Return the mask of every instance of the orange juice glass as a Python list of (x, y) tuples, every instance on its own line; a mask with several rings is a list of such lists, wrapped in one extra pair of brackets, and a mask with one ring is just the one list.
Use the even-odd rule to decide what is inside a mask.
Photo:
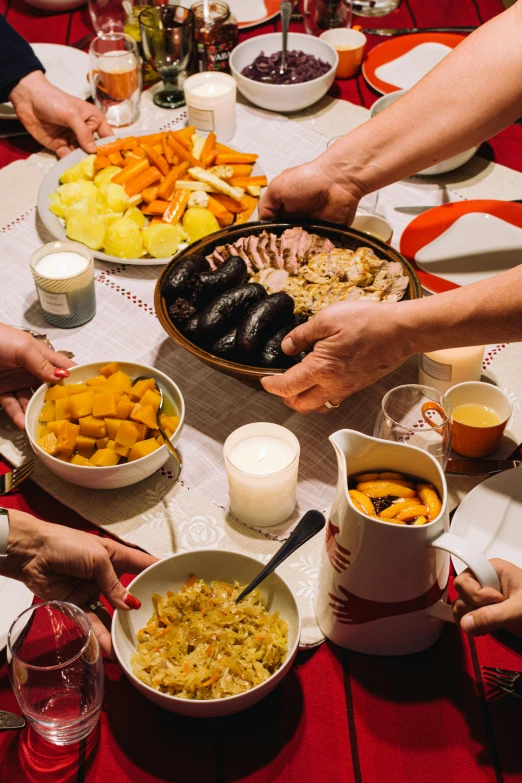
[(356, 75), (360, 69), (367, 40), (365, 35), (360, 31), (350, 28), (334, 28), (324, 32), (319, 37), (324, 40), (336, 49), (339, 58), (339, 62), (336, 73), (336, 78), (343, 79), (347, 79)]

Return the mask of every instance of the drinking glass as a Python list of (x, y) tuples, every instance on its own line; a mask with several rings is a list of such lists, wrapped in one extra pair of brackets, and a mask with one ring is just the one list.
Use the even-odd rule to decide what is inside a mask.
[(130, 124), (138, 118), (142, 84), (140, 59), (136, 41), (130, 36), (123, 33), (109, 33), (97, 36), (92, 42), (90, 48), (90, 70), (89, 79), (93, 98), (97, 107), (102, 111), (110, 125), (118, 127)]
[(154, 103), (163, 108), (176, 108), (185, 105), (184, 92), (178, 87), (178, 76), (187, 66), (193, 50), (194, 34), (194, 14), (190, 10), (178, 5), (160, 5), (146, 8), (139, 16), (142, 44), (146, 59), (162, 78), (164, 83), (164, 89), (155, 93), (153, 97)]
[(7, 657), (12, 687), (22, 711), (34, 730), (48, 741), (57, 745), (68, 745), (87, 737), (97, 724), (103, 697), (103, 665), (98, 643), (88, 619), (84, 612), (73, 604), (59, 601), (50, 601), (28, 608), (13, 622), (8, 635)]
[[(124, 27), (126, 15), (122, 0), (89, 0), (88, 4), (89, 12), (95, 32), (99, 35), (114, 32), (122, 32)], [(131, 5), (130, 0), (126, 0)]]
[(350, 27), (352, 16), (352, 0), (305, 0), (304, 7), (304, 19), (305, 29), (308, 34), (318, 36), (327, 30), (342, 27)]
[(383, 397), (381, 409), (375, 424), (374, 437), (415, 446), (431, 454), (445, 470), (451, 446), (451, 405), (448, 399), (435, 389), (422, 385), (412, 384), (395, 387)]
[(353, 0), (353, 13), (357, 15), (370, 17), (375, 16), (384, 16), (396, 10), (400, 4), (400, 0)]

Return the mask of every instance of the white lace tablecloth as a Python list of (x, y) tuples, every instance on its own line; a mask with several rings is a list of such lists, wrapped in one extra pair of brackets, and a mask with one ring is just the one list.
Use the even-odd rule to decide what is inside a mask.
[[(6, 196), (0, 212), (0, 239), (2, 256), (1, 321), (47, 333), (55, 348), (73, 351), (77, 362), (88, 362), (107, 357), (152, 364), (178, 381), (186, 401), (186, 421), (179, 447), (183, 460), (182, 480), (175, 484), (168, 465), (148, 480), (127, 489), (104, 492), (86, 490), (65, 483), (38, 464), (34, 479), (49, 493), (99, 527), (160, 557), (176, 552), (213, 547), (233, 549), (255, 555), (264, 563), (272, 556), (302, 513), (311, 508), (326, 509), (332, 501), (338, 470), (328, 435), (343, 427), (352, 428), (371, 434), (382, 396), (393, 386), (418, 380), (415, 358), (370, 388), (351, 397), (342, 407), (325, 417), (300, 415), (289, 410), (276, 398), (209, 369), (169, 340), (154, 313), (153, 295), (159, 268), (96, 263), (97, 316), (85, 326), (65, 331), (51, 327), (43, 320), (29, 268), (29, 256), (41, 243), (51, 240), (36, 215), (36, 192), (45, 173), (55, 161), (48, 153), (38, 153), (26, 161), (16, 162), (0, 172), (0, 187)], [(300, 439), (301, 451), (298, 490), (298, 506), (292, 520), (276, 528), (254, 531), (238, 523), (228, 513), (228, 490), (222, 455), (224, 439), (237, 427), (253, 421), (271, 421), (288, 427)], [(313, 159), (325, 149), (327, 137), (312, 130), (306, 122), (293, 122), (281, 116), (242, 106), (237, 107), (237, 132), (230, 145), (260, 153), (260, 162), (270, 179), (285, 168)], [(484, 368), (487, 377), (509, 392), (516, 410), (498, 456), (507, 456), (522, 438), (521, 386), (522, 344), (490, 347)], [(323, 639), (312, 613), (322, 536), (315, 537), (280, 568), (296, 592), (303, 612), (303, 646), (316, 644)], [(392, 212), (391, 205), (442, 202), (460, 197), (437, 184), (408, 183), (394, 184), (380, 193), (379, 208), (393, 219), (397, 237), (405, 224), (404, 217)], [(185, 111), (169, 112), (156, 108), (146, 93), (139, 128), (150, 129), (181, 126), (186, 122)], [(16, 432), (5, 418), (0, 418), (0, 452), (13, 463), (19, 463), (27, 449), (24, 435)], [(453, 507), (476, 482), (465, 478), (449, 481)]]

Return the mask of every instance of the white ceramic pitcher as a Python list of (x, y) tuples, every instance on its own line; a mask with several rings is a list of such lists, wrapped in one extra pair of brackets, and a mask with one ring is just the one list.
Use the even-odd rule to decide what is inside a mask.
[[(482, 553), (467, 542), (449, 533), (449, 515), (445, 477), (437, 461), (426, 452), (408, 445), (373, 438), (352, 430), (341, 430), (330, 437), (338, 458), (338, 484), (326, 531), (326, 538), (319, 578), (319, 593), (316, 603), (316, 617), (323, 633), (336, 644), (355, 651), (380, 655), (401, 655), (420, 651), (432, 645), (442, 633), (443, 621), (453, 622), (451, 607), (445, 603), (451, 552), (470, 567), (481, 584), (500, 590), (498, 578), (492, 566)], [(396, 471), (412, 475), (434, 485), (442, 501), (441, 513), (434, 521), (421, 526), (407, 526), (374, 519), (356, 510), (348, 494), (348, 476), (375, 471)]]

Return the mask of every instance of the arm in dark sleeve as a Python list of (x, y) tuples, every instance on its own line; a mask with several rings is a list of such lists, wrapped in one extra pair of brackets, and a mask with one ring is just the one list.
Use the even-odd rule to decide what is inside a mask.
[(45, 70), (30, 46), (8, 23), (4, 16), (0, 13), (0, 102), (7, 101), (11, 91), (22, 78), (33, 71), (39, 70), (45, 72)]

